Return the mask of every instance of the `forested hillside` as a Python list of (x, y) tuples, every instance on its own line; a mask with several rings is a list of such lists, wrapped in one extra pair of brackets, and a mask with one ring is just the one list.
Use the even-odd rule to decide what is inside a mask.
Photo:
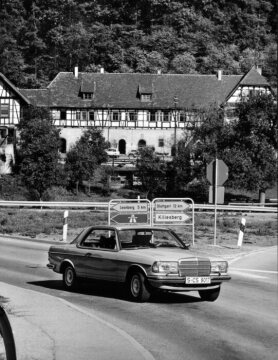
[(45, 86), (60, 71), (71, 71), (76, 64), (83, 71), (99, 72), (99, 67), (104, 67), (107, 72), (155, 72), (160, 68), (162, 72), (181, 73), (212, 73), (219, 69), (223, 69), (225, 74), (236, 74), (243, 73), (255, 64), (262, 66), (264, 75), (274, 84), (276, 71), (277, 0), (135, 0), (0, 0), (0, 71), (19, 87), (34, 87)]

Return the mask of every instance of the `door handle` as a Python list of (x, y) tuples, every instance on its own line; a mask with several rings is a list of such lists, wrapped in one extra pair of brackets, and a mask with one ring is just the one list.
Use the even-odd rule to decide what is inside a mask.
[(86, 257), (101, 258), (101, 255), (98, 254), (86, 253), (85, 256)]

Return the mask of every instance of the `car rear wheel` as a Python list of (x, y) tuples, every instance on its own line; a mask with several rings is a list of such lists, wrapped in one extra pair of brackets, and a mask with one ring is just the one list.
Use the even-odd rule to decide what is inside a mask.
[(63, 283), (65, 288), (69, 290), (72, 290), (76, 288), (76, 275), (75, 271), (71, 265), (69, 265), (65, 267), (63, 274)]
[(142, 273), (138, 272), (133, 272), (128, 278), (127, 283), (127, 287), (129, 298), (134, 301), (140, 302), (144, 302), (148, 300), (150, 297), (150, 291), (147, 289), (146, 284), (146, 279), (144, 275)]
[(218, 288), (209, 290), (203, 290), (199, 291), (199, 294), (201, 298), (203, 301), (207, 301), (211, 302), (215, 301), (218, 297), (220, 293), (220, 285)]

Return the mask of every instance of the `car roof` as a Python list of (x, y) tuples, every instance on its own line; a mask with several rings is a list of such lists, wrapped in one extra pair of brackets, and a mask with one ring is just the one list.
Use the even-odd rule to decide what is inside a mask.
[(119, 231), (122, 230), (167, 230), (168, 232), (169, 228), (164, 227), (160, 227), (147, 225), (110, 225), (92, 225), (87, 228), (104, 229), (115, 229)]

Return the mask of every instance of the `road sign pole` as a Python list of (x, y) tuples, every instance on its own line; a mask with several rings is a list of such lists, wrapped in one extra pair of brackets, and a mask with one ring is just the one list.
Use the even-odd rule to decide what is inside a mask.
[(214, 174), (215, 172), (214, 181), (214, 194), (215, 196), (214, 201), (215, 205), (214, 214), (214, 245), (216, 245), (217, 231), (217, 190), (218, 168), (218, 160), (216, 157), (215, 161), (215, 165)]

